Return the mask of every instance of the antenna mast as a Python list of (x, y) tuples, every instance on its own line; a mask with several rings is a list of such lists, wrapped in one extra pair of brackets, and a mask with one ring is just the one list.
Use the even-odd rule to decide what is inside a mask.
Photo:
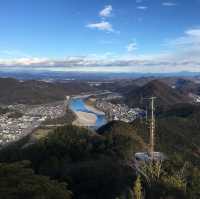
[(158, 97), (153, 97), (155, 96), (148, 98), (143, 98), (150, 101), (150, 108), (151, 110), (149, 114), (150, 116), (150, 120), (149, 118), (150, 123), (150, 127), (149, 144), (148, 157), (146, 156), (146, 152), (144, 153), (140, 152), (135, 154), (136, 162), (136, 163), (140, 163), (137, 161), (150, 161), (151, 163), (155, 161), (157, 162), (160, 161), (164, 161), (166, 158), (164, 154), (160, 152), (156, 152), (156, 154), (154, 150), (155, 146), (155, 113), (154, 115), (155, 107), (155, 99)]
[(152, 160), (154, 159), (154, 155), (155, 139), (155, 119), (154, 112), (155, 108), (154, 104), (156, 97), (152, 97), (148, 99), (152, 100), (151, 101), (151, 112), (150, 127), (150, 155)]

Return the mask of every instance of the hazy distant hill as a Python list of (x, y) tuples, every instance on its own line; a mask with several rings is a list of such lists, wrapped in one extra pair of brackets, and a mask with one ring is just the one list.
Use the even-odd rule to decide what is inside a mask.
[(47, 82), (31, 80), (25, 81), (20, 81), (10, 78), (0, 78), (0, 103), (7, 104), (18, 103), (33, 104), (46, 103), (64, 99), (64, 96), (74, 94), (78, 94), (81, 92), (85, 92), (90, 91), (94, 88), (91, 87), (86, 83), (79, 81), (71, 81), (64, 83), (60, 83), (56, 82), (52, 83), (47, 83)]
[(125, 96), (125, 101), (129, 106), (134, 107), (144, 107), (145, 102), (144, 98), (152, 97), (153, 96), (157, 97), (157, 102), (156, 100), (157, 107), (162, 108), (163, 110), (163, 108), (171, 106), (175, 104), (182, 103), (186, 103), (190, 102), (190, 100), (188, 96), (184, 94), (183, 94), (177, 90), (172, 88), (166, 84), (159, 80), (154, 80), (150, 82), (141, 87), (131, 89), (131, 87)]
[(200, 74), (199, 72), (190, 72), (184, 71), (176, 73), (114, 73), (110, 72), (106, 73), (101, 73), (81, 72), (64, 72), (48, 71), (28, 70), (18, 70), (12, 69), (6, 70), (2, 68), (0, 72), (0, 77), (10, 77), (24, 80), (33, 79), (39, 80), (44, 79), (64, 80), (66, 79), (87, 80), (108, 80), (123, 79), (150, 78), (148, 77), (153, 78), (151, 77), (157, 78), (161, 78), (180, 77), (184, 77), (189, 78), (187, 77), (195, 78), (199, 78)]
[(99, 89), (108, 90), (120, 93), (122, 93), (122, 94), (127, 92), (131, 89), (143, 86), (153, 80), (157, 78), (155, 77), (139, 77), (141, 78), (129, 79), (116, 79), (112, 81), (106, 81), (98, 86), (96, 87)]

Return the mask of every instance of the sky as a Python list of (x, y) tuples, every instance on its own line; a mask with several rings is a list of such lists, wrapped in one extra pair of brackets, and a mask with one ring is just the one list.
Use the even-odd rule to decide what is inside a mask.
[(200, 72), (200, 0), (0, 0), (0, 70), (8, 69), (15, 70), (19, 69), (26, 70), (42, 70), (68, 72), (109, 72), (122, 73), (120, 72), (164, 73), (185, 71), (196, 72)]

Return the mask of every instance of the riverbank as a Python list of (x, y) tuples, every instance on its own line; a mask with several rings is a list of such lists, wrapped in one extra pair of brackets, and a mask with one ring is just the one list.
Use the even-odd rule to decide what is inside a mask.
[(97, 119), (96, 115), (94, 114), (81, 111), (76, 111), (74, 112), (76, 115), (76, 119), (73, 123), (73, 125), (80, 126), (95, 126)]
[(72, 98), (70, 101), (69, 107), (74, 113), (76, 117), (75, 121), (72, 124), (74, 125), (88, 127), (94, 128), (98, 128), (106, 123), (107, 121), (104, 113), (95, 108), (90, 104), (91, 105), (86, 105), (86, 100), (89, 98)]
[(100, 115), (104, 115), (106, 114), (102, 111), (101, 111), (95, 107), (95, 100), (93, 100), (90, 98), (89, 98), (84, 101), (85, 103), (85, 107), (90, 111), (95, 113), (96, 114)]

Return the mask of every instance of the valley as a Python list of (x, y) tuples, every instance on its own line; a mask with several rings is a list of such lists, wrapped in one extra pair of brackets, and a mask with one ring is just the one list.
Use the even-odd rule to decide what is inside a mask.
[[(196, 80), (175, 78), (158, 78), (152, 78), (126, 79), (107, 81), (102, 80), (78, 82), (74, 80), (69, 82), (52, 82), (47, 84), (42, 81), (26, 82), (13, 79), (0, 79), (0, 82), (5, 82), (9, 84), (7, 91), (0, 91), (0, 137), (1, 142), (0, 157), (0, 162), (7, 162), (12, 163), (17, 161), (28, 160), (32, 164), (31, 168), (40, 174), (50, 176), (54, 179), (58, 179), (65, 182), (69, 182), (70, 188), (77, 197), (86, 194), (88, 198), (93, 199), (97, 193), (101, 198), (103, 193), (98, 192), (96, 188), (91, 186), (90, 182), (77, 186), (76, 181), (83, 177), (87, 180), (92, 181), (97, 187), (100, 180), (108, 199), (120, 195), (124, 195), (136, 179), (139, 168), (135, 161), (135, 154), (147, 154), (150, 149), (149, 135), (151, 108), (148, 103), (148, 99), (152, 96), (156, 97), (155, 104), (155, 153), (162, 152), (167, 159), (162, 169), (169, 173), (167, 163), (176, 173), (184, 164), (188, 163), (187, 175), (192, 176), (200, 163), (199, 132), (200, 128), (199, 124), (200, 106), (197, 99), (200, 86)], [(23, 89), (24, 95), (13, 101), (9, 101), (13, 95), (13, 90), (17, 93), (22, 91), (22, 86), (27, 85)], [(106, 180), (114, 181), (112, 190), (107, 190)], [(172, 188), (177, 190), (178, 197), (185, 195), (176, 187)], [(93, 175), (87, 175), (88, 170), (92, 171)], [(190, 181), (189, 177), (185, 175), (185, 180)], [(119, 170), (123, 173), (117, 178)], [(79, 175), (80, 169), (84, 175)], [(119, 183), (122, 187), (117, 189)], [(111, 173), (110, 178), (107, 172)]]

